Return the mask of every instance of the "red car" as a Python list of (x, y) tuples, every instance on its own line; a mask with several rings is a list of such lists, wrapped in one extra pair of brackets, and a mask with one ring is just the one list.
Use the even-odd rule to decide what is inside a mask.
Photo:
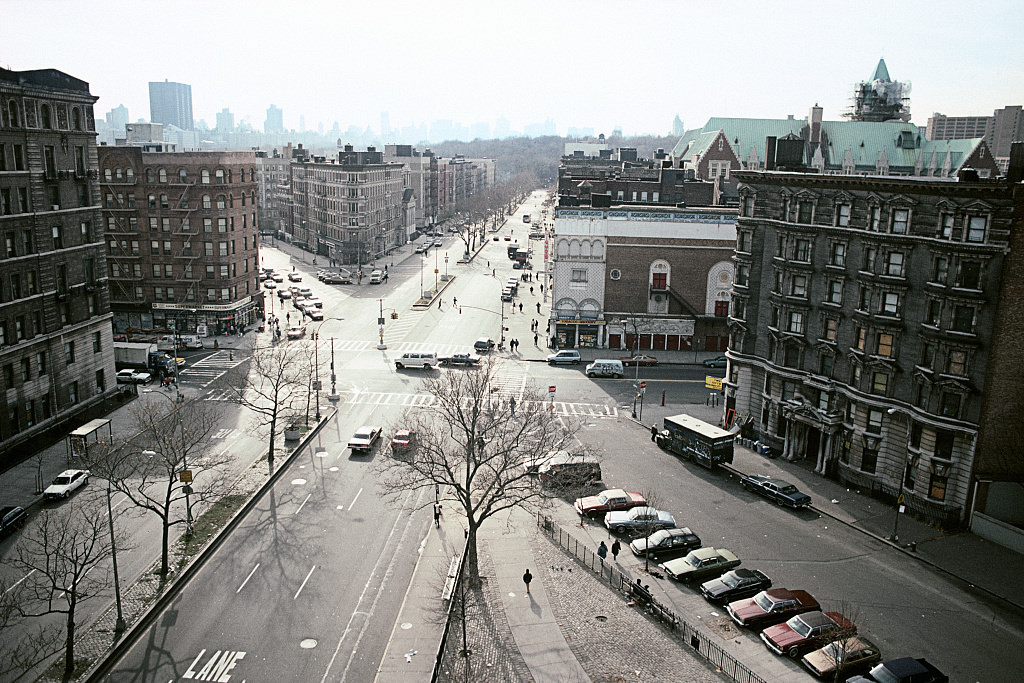
[(657, 358), (643, 354), (637, 354), (630, 357), (624, 357), (620, 359), (624, 366), (633, 366), (637, 365), (642, 366), (654, 366), (658, 364)]
[(787, 622), (768, 627), (759, 635), (772, 652), (797, 659), (805, 652), (818, 648), (838, 638), (854, 635), (857, 630), (855, 625), (838, 612), (811, 611), (791, 617)]
[(807, 591), (776, 588), (760, 592), (752, 598), (735, 601), (728, 605), (727, 611), (734, 622), (741, 626), (753, 628), (761, 628), (782, 622), (796, 615), (821, 609), (819, 604)]
[(622, 489), (611, 489), (603, 491), (595, 496), (584, 497), (576, 500), (574, 506), (578, 514), (594, 517), (603, 515), (611, 511), (625, 511), (640, 506), (646, 506), (647, 502), (642, 494), (634, 492), (627, 492)]

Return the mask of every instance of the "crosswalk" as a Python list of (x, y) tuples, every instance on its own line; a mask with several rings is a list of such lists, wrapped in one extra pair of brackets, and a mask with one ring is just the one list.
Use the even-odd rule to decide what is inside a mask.
[[(389, 392), (355, 391), (341, 391), (340, 393), (342, 403), (353, 405), (387, 406), (408, 408), (425, 407), (432, 405), (435, 399), (432, 394), (420, 394)], [(618, 417), (618, 407), (598, 404), (556, 401), (549, 403), (544, 401), (544, 405), (552, 405), (556, 415), (570, 417), (592, 418), (597, 419)], [(512, 392), (505, 392), (506, 396)]]
[(179, 381), (205, 388), (225, 374), (229, 370), (246, 361), (246, 357), (239, 353), (226, 350), (222, 350), (214, 353), (181, 370), (178, 377)]

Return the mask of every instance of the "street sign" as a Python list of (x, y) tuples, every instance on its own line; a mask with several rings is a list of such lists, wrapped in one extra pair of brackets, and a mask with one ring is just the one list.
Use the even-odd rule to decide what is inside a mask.
[(641, 381), (639, 385), (641, 389), (647, 388), (646, 387), (646, 381)]
[(549, 394), (550, 393), (554, 393), (556, 390), (556, 386), (554, 385), (550, 385), (548, 389)]
[(706, 376), (705, 381), (705, 388), (710, 389), (718, 390), (722, 390), (723, 386), (722, 380), (723, 379), (711, 376)]
[(193, 479), (192, 478), (192, 472), (189, 470), (184, 470), (179, 473), (179, 481), (182, 483), (191, 483)]
[(320, 380), (316, 380), (312, 382), (312, 390), (315, 391), (320, 391), (322, 387), (322, 384)]
[(385, 318), (381, 317), (379, 317), (378, 320), (378, 325), (382, 325), (381, 326), (385, 324)]

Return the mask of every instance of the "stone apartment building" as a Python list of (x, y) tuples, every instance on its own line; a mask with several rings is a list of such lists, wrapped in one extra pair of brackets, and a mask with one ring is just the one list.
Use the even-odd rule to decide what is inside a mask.
[(275, 149), (270, 153), (263, 151), (256, 151), (258, 224), (261, 235), (276, 236), (286, 232), (288, 223), (288, 197), (290, 193), (290, 154), (282, 154)]
[[(743, 208), (736, 224), (735, 281), (730, 319), (729, 367), (725, 385), (725, 423), (742, 425), (744, 433), (765, 442), (787, 459), (812, 459), (818, 472), (892, 501), (901, 495), (910, 511), (942, 525), (961, 526), (977, 510), (1019, 526), (1024, 520), (1024, 497), (1019, 493), (1024, 470), (1018, 448), (1005, 442), (1021, 434), (1022, 411), (1020, 343), (1024, 320), (1020, 303), (1022, 200), (1020, 181), (985, 180), (966, 170), (959, 179), (840, 175), (763, 171), (735, 171)], [(1005, 437), (982, 433), (983, 426), (1007, 433)]]
[(0, 264), (0, 465), (23, 449), (23, 444), (46, 430), (70, 423), (116, 389), (99, 194), (94, 113), (95, 100), (87, 83), (56, 70), (11, 71), (0, 68), (0, 234), (3, 240)]
[(606, 348), (619, 350), (724, 351), (728, 342), (727, 320), (733, 275), (732, 257), (735, 244), (735, 209), (708, 207), (685, 209), (660, 206), (560, 207), (555, 209), (549, 278), (553, 302), (548, 334), (558, 348)]
[(658, 150), (653, 159), (639, 159), (634, 148), (622, 148), (613, 153), (609, 150), (600, 157), (586, 157), (581, 154), (562, 157), (559, 167), (558, 193), (561, 206), (593, 204), (595, 196), (605, 195), (611, 204), (648, 204), (674, 206), (709, 206), (716, 203), (716, 187), (714, 183), (696, 179), (696, 173), (673, 162), (662, 150)]
[(99, 147), (100, 186), (114, 333), (119, 335), (163, 333), (175, 329), (180, 333), (221, 334), (242, 325), (252, 325), (263, 313), (263, 294), (258, 282), (257, 159), (254, 152), (208, 152), (156, 153), (129, 146)]

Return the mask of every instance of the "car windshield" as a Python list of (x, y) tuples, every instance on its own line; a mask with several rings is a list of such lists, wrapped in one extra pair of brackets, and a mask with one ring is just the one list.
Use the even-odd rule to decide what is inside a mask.
[(70, 477), (62, 476), (58, 476), (60, 477), (55, 478), (53, 482), (54, 485), (65, 485), (70, 483)]
[(890, 670), (883, 665), (879, 665), (869, 673), (873, 679), (879, 683), (900, 683), (900, 679), (895, 676)]
[(833, 642), (828, 644), (821, 649), (822, 653), (832, 661), (835, 662), (843, 661), (843, 654), (841, 645), (837, 642)]
[(670, 534), (666, 531), (658, 531), (650, 536), (648, 539), (648, 544), (653, 546), (658, 545), (664, 541)]
[(693, 567), (699, 567), (701, 563), (700, 558), (693, 554), (689, 554), (685, 559), (686, 564)]
[(724, 575), (721, 580), (727, 587), (734, 588), (742, 584), (742, 579), (733, 572), (729, 572)]
[(791, 619), (786, 623), (796, 633), (802, 637), (806, 637), (810, 634), (811, 630), (810, 626), (807, 624), (798, 616)]
[(775, 603), (764, 591), (754, 597), (754, 601), (757, 606), (766, 612), (770, 612), (772, 609)]
[(781, 487), (780, 492), (784, 494), (793, 494), (798, 492), (798, 490), (795, 486), (790, 484), (791, 485), (785, 485)]
[(609, 499), (607, 495), (602, 493), (597, 496), (598, 501), (602, 504), (607, 504)]
[(365, 439), (370, 437), (370, 430), (360, 430), (356, 432), (355, 437)]

